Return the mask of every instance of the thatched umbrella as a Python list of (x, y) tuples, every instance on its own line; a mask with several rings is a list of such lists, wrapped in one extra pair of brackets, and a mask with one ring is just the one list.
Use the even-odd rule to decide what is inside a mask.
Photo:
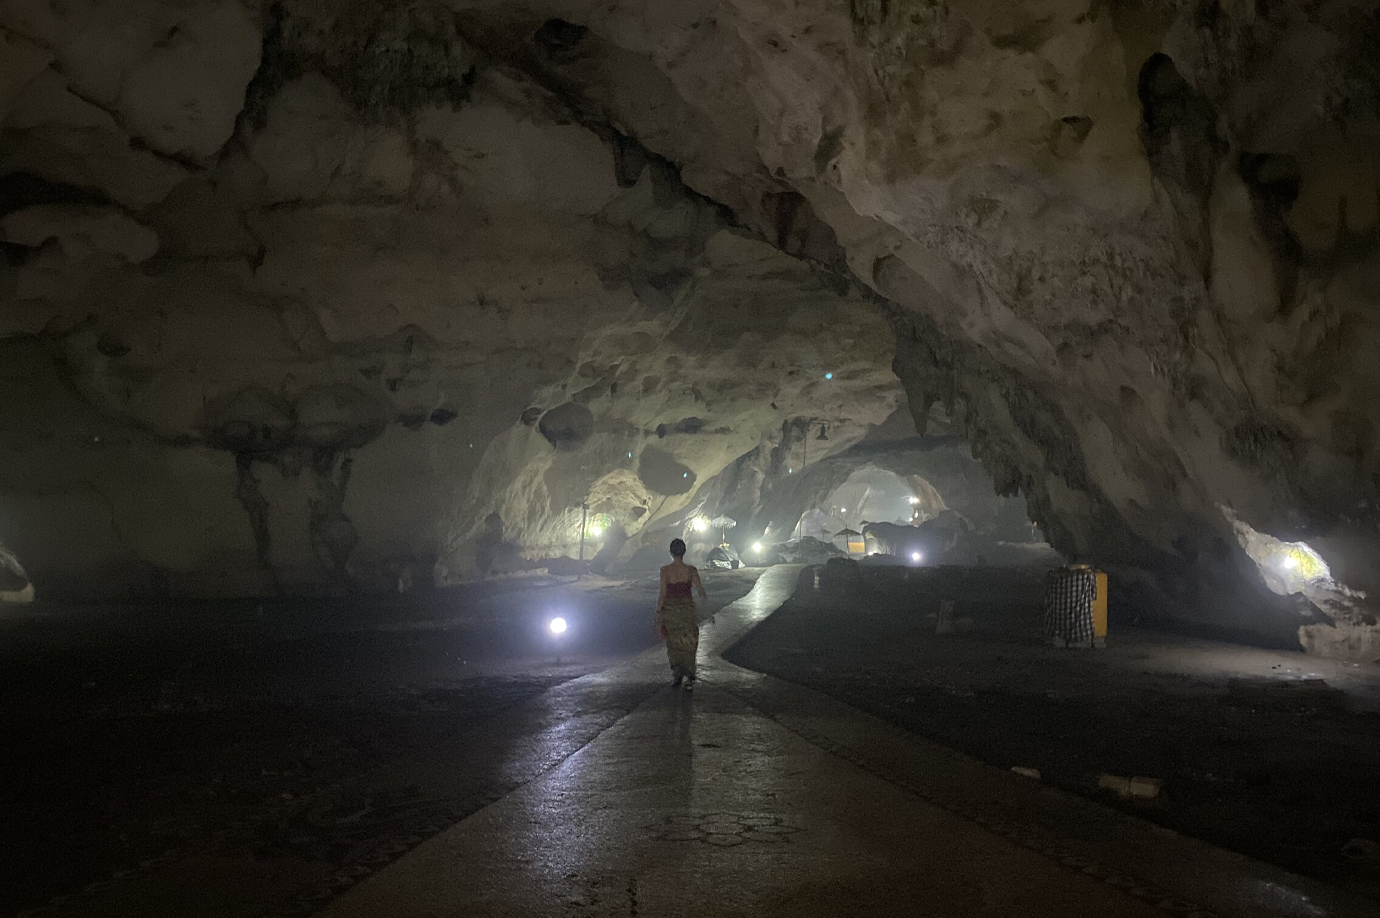
[(845, 540), (843, 546), (844, 550), (851, 553), (851, 545), (855, 538), (860, 541), (863, 537), (863, 534), (850, 528), (845, 528), (832, 535), (835, 542), (841, 537)]
[(726, 516), (719, 516), (709, 521), (709, 525), (721, 528), (721, 544), (726, 542), (726, 528), (735, 528), (737, 524), (736, 520)]

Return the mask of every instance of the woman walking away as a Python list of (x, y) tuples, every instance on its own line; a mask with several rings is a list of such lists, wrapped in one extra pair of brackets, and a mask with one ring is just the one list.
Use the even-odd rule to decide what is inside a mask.
[(708, 598), (696, 568), (685, 563), (686, 543), (678, 538), (669, 543), (673, 561), (660, 569), (660, 590), (656, 615), (659, 633), (666, 640), (668, 659), (674, 676), (673, 687), (678, 687), (685, 681), (687, 691), (692, 690), (696, 680), (696, 662), (699, 638), (699, 630), (692, 590), (697, 590), (703, 602), (707, 602)]

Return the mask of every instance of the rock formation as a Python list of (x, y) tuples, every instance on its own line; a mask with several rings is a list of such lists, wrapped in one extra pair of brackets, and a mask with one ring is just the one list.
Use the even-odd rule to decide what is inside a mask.
[(22, 566), (12, 552), (0, 544), (0, 604), (9, 603), (27, 603), (33, 601), (35, 594), (34, 588)]
[[(1377, 307), (1380, 303), (1380, 14), (1369, 0), (849, 0), (422, 1), (402, 8), (329, 0), (77, 3), (5, 0), (0, 5), (0, 531), (43, 591), (245, 594), (281, 589), (364, 588), (475, 577), (501, 556), (571, 554), (586, 503), (617, 532), (624, 553), (730, 484), (749, 454), (789, 448), (793, 421), (822, 420), (839, 455), (906, 399), (919, 429), (940, 408), (1004, 495), (1020, 495), (1061, 552), (1111, 569), (1124, 596), (1164, 617), (1369, 660), (1380, 655), (1372, 593), (1380, 587)], [(1274, 545), (1303, 545), (1324, 563), (1306, 578), (1266, 576)]]

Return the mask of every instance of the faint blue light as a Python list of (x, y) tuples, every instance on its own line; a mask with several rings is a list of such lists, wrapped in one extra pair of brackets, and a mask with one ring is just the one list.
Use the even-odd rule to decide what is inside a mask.
[(832, 372), (826, 372), (825, 377), (826, 380), (832, 380), (834, 375)]
[(788, 474), (793, 474), (793, 468), (788, 468)]
[(633, 454), (630, 450), (627, 454), (628, 459), (633, 457)]
[(688, 478), (688, 472), (684, 472), (686, 473), (683, 473), (683, 478)]

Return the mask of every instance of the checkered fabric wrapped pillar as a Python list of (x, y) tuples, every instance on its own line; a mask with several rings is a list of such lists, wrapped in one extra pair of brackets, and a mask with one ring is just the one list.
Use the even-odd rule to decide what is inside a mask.
[(1091, 570), (1056, 569), (1047, 575), (1044, 605), (1044, 622), (1046, 637), (1056, 641), (1076, 645), (1091, 645), (1094, 637), (1093, 606), (1096, 593), (1096, 574)]

